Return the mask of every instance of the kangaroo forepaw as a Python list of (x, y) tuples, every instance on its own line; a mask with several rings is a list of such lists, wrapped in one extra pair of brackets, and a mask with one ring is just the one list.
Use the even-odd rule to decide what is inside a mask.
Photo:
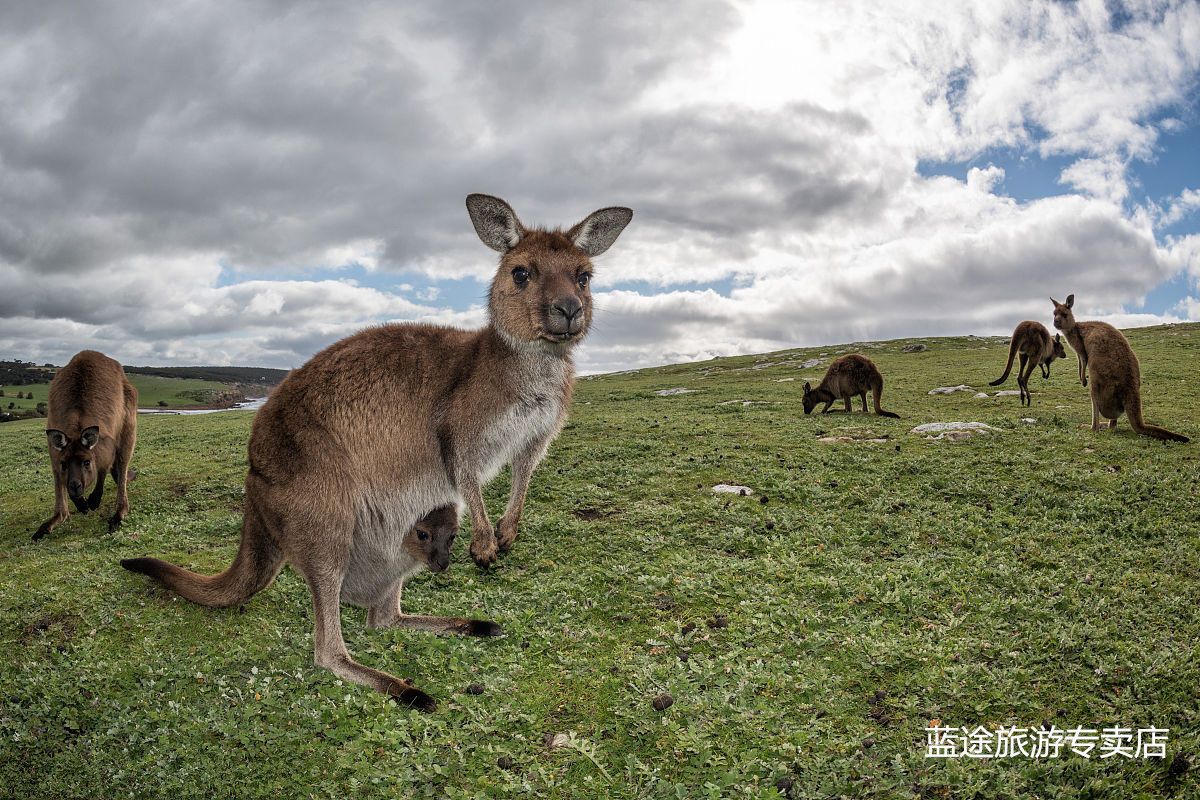
[(32, 537), (32, 541), (38, 541), (48, 535), (51, 530), (51, 526), (49, 522), (45, 522), (35, 532)]
[(424, 692), (409, 685), (392, 687), (388, 693), (394, 702), (403, 707), (424, 712), (436, 711), (437, 705), (433, 697)]
[(504, 553), (508, 552), (519, 535), (516, 521), (509, 521), (508, 518), (502, 518), (498, 525), (496, 534), (497, 546), (499, 552)]
[(79, 513), (86, 515), (90, 509), (86, 500), (82, 499), (74, 499), (73, 497), (72, 501)]
[(478, 540), (472, 540), (469, 551), (471, 556), (479, 568), (485, 569), (495, 563), (497, 558), (498, 550), (494, 536), (489, 540), (480, 541)]
[(124, 517), (119, 513), (117, 513), (108, 519), (108, 532), (113, 533), (122, 525)]

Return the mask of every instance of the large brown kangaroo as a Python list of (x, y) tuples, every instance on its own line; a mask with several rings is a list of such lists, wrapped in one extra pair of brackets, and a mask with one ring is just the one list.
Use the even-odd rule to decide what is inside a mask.
[(886, 417), (899, 418), (898, 414), (883, 410), (880, 404), (883, 385), (882, 375), (872, 360), (859, 354), (850, 354), (840, 357), (831, 363), (819, 386), (814, 390), (808, 381), (804, 385), (803, 406), (805, 414), (810, 414), (818, 404), (825, 403), (822, 413), (829, 413), (831, 406), (836, 399), (843, 399), (846, 413), (852, 412), (851, 401), (855, 395), (861, 398), (863, 412), (867, 412), (866, 392), (872, 391), (875, 414)]
[(1079, 377), (1083, 386), (1089, 386), (1092, 405), (1092, 431), (1099, 431), (1101, 416), (1109, 420), (1109, 429), (1115, 429), (1121, 413), (1126, 413), (1131, 426), (1136, 433), (1163, 440), (1189, 442), (1187, 437), (1144, 422), (1140, 393), (1140, 367), (1137, 357), (1123, 334), (1111, 325), (1098, 321), (1077, 322), (1073, 315), (1074, 295), (1070, 294), (1064, 304), (1050, 298), (1054, 306), (1054, 326), (1061, 330), (1076, 353), (1079, 363)]
[[(210, 606), (238, 605), (269, 584), (287, 561), (305, 578), (313, 598), (315, 662), (341, 677), (387, 693), (402, 704), (430, 710), (434, 700), (408, 682), (356, 663), (349, 655), (342, 636), (339, 605), (341, 596), (370, 605), (369, 618), (403, 626), (391, 613), (399, 606), (400, 576), (404, 568), (403, 537), (429, 509), (466, 503), (472, 518), (471, 556), (483, 567), (512, 545), (532, 472), (564, 422), (573, 384), (572, 351), (591, 326), (591, 258), (606, 251), (633, 217), (629, 208), (599, 209), (567, 231), (525, 228), (509, 205), (498, 198), (473, 193), (466, 206), (479, 238), (502, 255), (489, 293), (489, 323), (478, 332), (412, 323), (375, 326), (333, 344), (286, 377), (256, 416), (251, 434), (241, 546), (231, 568), (211, 578), (182, 572), (155, 558), (122, 561), (124, 567), (149, 575), (191, 601)], [(511, 463), (513, 488), (496, 536), (483, 501), (482, 487)], [(481, 623), (459, 633), (498, 634), (497, 626)]]
[[(107, 523), (110, 533), (118, 528), (129, 513), (127, 490), (128, 470), (136, 442), (137, 390), (130, 384), (118, 362), (96, 351), (85, 350), (77, 354), (57, 374), (50, 384), (48, 399), (47, 436), (52, 470), (55, 482), (55, 507), (53, 515), (41, 525), (33, 535), (34, 540), (41, 539), (69, 517), (67, 502), (68, 495), (78, 511), (84, 514), (99, 507), (103, 494), (106, 474), (111, 474), (116, 484), (118, 496), (115, 512)], [(94, 482), (94, 490), (85, 498), (85, 493)]]
[(1032, 401), (1028, 386), (1028, 380), (1035, 367), (1040, 367), (1044, 378), (1049, 378), (1049, 366), (1054, 360), (1067, 357), (1059, 333), (1052, 337), (1044, 325), (1035, 321), (1027, 320), (1018, 324), (1011, 337), (1008, 359), (1003, 375), (988, 385), (995, 386), (1002, 385), (1009, 376), (1015, 355), (1020, 354), (1020, 366), (1017, 379), (1020, 392), (1021, 405), (1031, 405)]

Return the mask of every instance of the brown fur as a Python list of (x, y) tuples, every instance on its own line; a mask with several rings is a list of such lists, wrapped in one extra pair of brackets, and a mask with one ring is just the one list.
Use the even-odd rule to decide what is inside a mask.
[(1054, 326), (1061, 330), (1075, 351), (1079, 361), (1079, 380), (1084, 387), (1089, 386), (1092, 405), (1092, 431), (1100, 430), (1100, 417), (1109, 419), (1109, 429), (1114, 429), (1121, 414), (1126, 414), (1135, 433), (1162, 440), (1188, 442), (1188, 437), (1146, 423), (1143, 418), (1140, 391), (1140, 367), (1139, 362), (1126, 337), (1111, 325), (1097, 321), (1076, 322), (1072, 309), (1075, 296), (1068, 294), (1066, 303), (1059, 303), (1051, 298), (1054, 308)]
[[(241, 603), (270, 583), (286, 561), (304, 576), (314, 599), (316, 662), (344, 678), (375, 688), (408, 705), (429, 707), (433, 701), (406, 682), (356, 663), (347, 652), (341, 632), (339, 598), (369, 607), (369, 619), (403, 625), (397, 595), (408, 560), (400, 539), (431, 507), (467, 505), (472, 517), (471, 555), (480, 566), (488, 565), (514, 542), (532, 472), (565, 420), (573, 382), (572, 347), (586, 335), (591, 320), (590, 257), (604, 252), (632, 217), (629, 209), (601, 209), (568, 231), (527, 230), (505, 202), (482, 194), (466, 199), (471, 220), (484, 243), (502, 253), (489, 296), (489, 324), (479, 331), (467, 331), (425, 324), (390, 324), (371, 328), (337, 342), (288, 375), (256, 416), (251, 434), (242, 541), (233, 565), (209, 579), (148, 558), (121, 563), (148, 574), (194, 602), (217, 607)], [(508, 504), (495, 532), (483, 501), (482, 488), (506, 464), (512, 464), (512, 488)], [(497, 626), (481, 623), (461, 633), (495, 635)]]
[[(55, 487), (55, 509), (53, 515), (38, 528), (32, 539), (41, 539), (69, 517), (67, 502), (68, 495), (80, 513), (96, 510), (102, 501), (105, 474), (112, 474), (118, 493), (116, 509), (108, 524), (109, 532), (119, 527), (129, 512), (127, 489), (128, 470), (136, 442), (137, 390), (128, 382), (120, 363), (98, 352), (86, 350), (77, 354), (57, 374), (50, 385), (48, 401), (47, 440)], [(93, 491), (85, 499), (85, 492), (94, 485)]]
[(837, 398), (844, 400), (846, 414), (852, 412), (851, 401), (854, 396), (861, 397), (863, 413), (867, 411), (866, 394), (869, 390), (873, 394), (874, 413), (881, 416), (899, 418), (897, 414), (882, 409), (880, 404), (884, 381), (881, 374), (872, 360), (859, 354), (849, 354), (836, 359), (829, 367), (820, 385), (814, 390), (807, 381), (804, 385), (803, 407), (806, 414), (810, 414), (817, 404), (825, 403), (822, 413), (830, 413), (830, 407)]
[(1006, 367), (1002, 375), (988, 385), (998, 386), (1004, 383), (1010, 373), (1014, 358), (1018, 353), (1020, 357), (1020, 366), (1017, 379), (1022, 405), (1031, 405), (1032, 401), (1028, 386), (1028, 380), (1035, 368), (1040, 367), (1044, 378), (1048, 379), (1050, 373), (1049, 366), (1054, 360), (1067, 357), (1059, 334), (1052, 337), (1048, 330), (1039, 322), (1029, 320), (1019, 323), (1012, 334)]

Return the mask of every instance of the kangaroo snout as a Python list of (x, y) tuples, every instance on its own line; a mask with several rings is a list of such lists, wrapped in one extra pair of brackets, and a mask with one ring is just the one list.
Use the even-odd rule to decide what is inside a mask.
[(450, 562), (449, 555), (439, 555), (431, 559), (429, 566), (431, 571), (441, 573), (439, 572), (444, 572), (449, 568)]
[(577, 297), (569, 295), (554, 299), (547, 311), (547, 328), (550, 333), (575, 335), (582, 330), (584, 319), (584, 305)]
[(69, 481), (67, 486), (69, 497), (74, 500), (79, 500), (83, 499), (84, 491), (85, 487), (81, 481)]

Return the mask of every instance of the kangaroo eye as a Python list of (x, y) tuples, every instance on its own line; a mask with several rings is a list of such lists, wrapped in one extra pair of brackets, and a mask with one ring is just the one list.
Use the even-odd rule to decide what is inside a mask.
[(418, 539), (421, 541), (425, 541), (429, 539), (429, 535), (426, 531), (418, 529), (417, 532)]
[(90, 468), (91, 464), (91, 460), (85, 460), (83, 463), (83, 467), (86, 468)]
[(588, 273), (581, 273), (577, 278), (577, 283), (580, 289), (585, 289), (589, 284), (591, 275)]
[(529, 271), (523, 267), (518, 267), (512, 270), (512, 276), (515, 284), (521, 286), (527, 283), (529, 278)]

